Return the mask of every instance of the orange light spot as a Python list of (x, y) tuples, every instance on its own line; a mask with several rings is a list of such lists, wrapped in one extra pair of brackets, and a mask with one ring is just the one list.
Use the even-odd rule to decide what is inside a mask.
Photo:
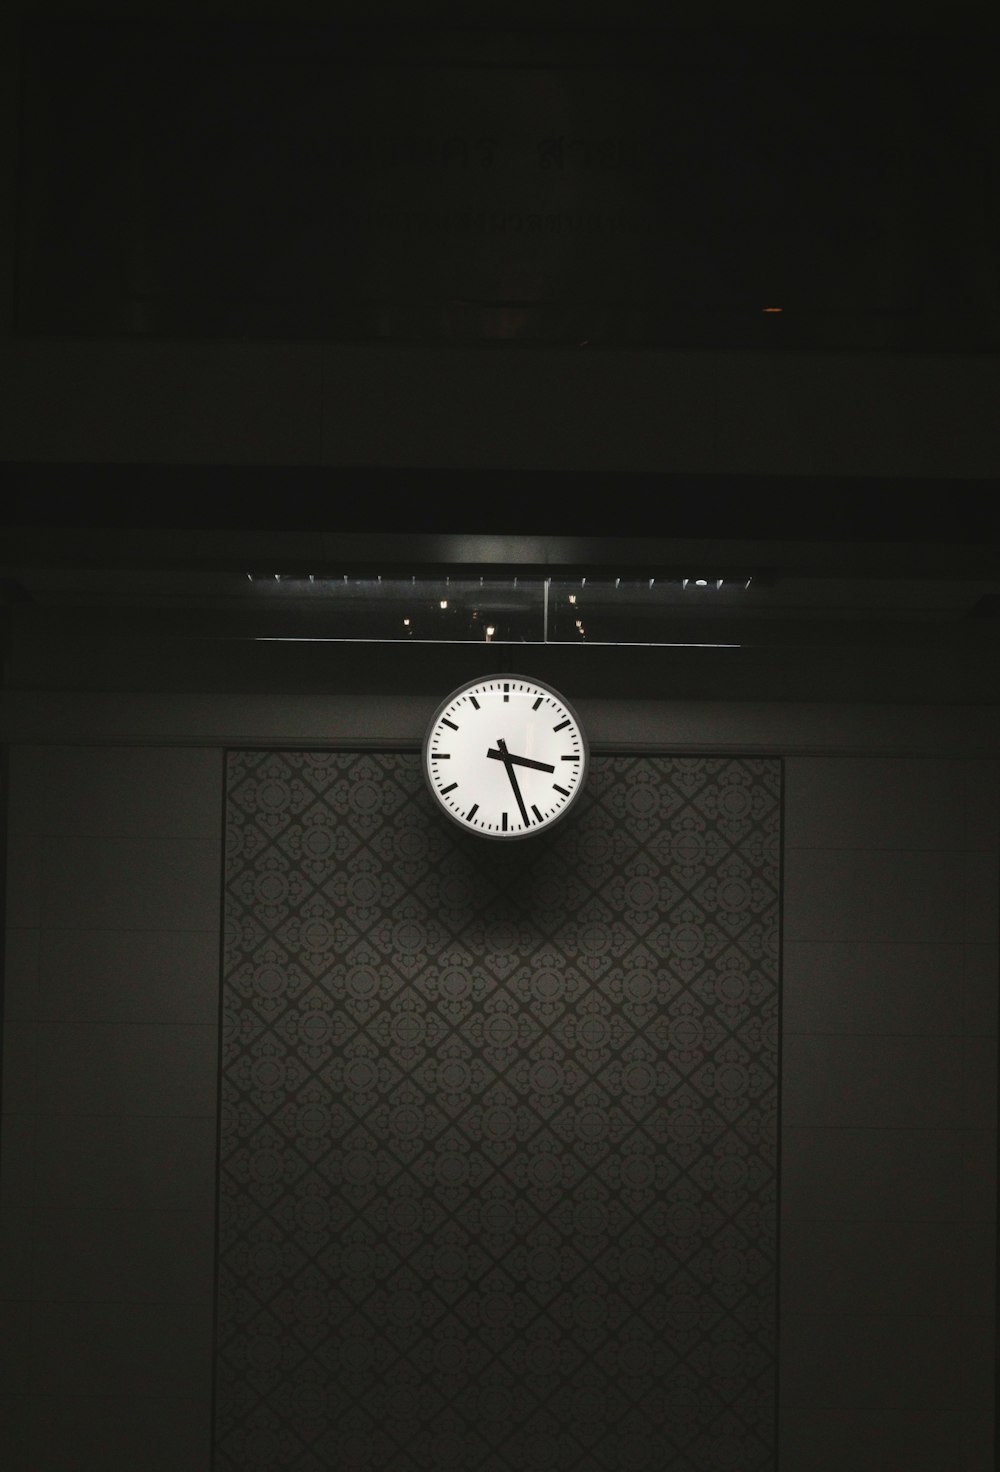
[(765, 313), (780, 313), (784, 310), (780, 307), (767, 307), (761, 310)]

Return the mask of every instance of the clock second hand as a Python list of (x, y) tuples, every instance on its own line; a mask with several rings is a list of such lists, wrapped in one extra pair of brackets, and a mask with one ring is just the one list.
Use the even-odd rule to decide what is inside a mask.
[[(507, 752), (503, 739), (498, 739), (498, 758), (503, 761), (515, 795), (521, 813), (522, 819), (526, 827), (531, 826), (528, 814), (513, 767), (513, 759)], [(492, 752), (488, 750), (488, 756), (493, 756)]]

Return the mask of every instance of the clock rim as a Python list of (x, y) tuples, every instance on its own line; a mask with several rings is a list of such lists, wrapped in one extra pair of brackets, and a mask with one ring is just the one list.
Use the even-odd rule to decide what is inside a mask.
[[(501, 842), (517, 841), (542, 835), (558, 825), (573, 809), (587, 783), (590, 763), (590, 746), (585, 727), (576, 708), (561, 690), (542, 678), (511, 671), (479, 676), (459, 684), (439, 703), (426, 726), (421, 744), (421, 767), (425, 785), (434, 801), (435, 808), (461, 830), (477, 838)], [(574, 722), (583, 747), (583, 769), (574, 791), (559, 812), (541, 825), (513, 833), (495, 833), (478, 830), (448, 808), (430, 780), (429, 745), (432, 734), (442, 714), (456, 698), (486, 683), (518, 680), (545, 691), (560, 701)]]

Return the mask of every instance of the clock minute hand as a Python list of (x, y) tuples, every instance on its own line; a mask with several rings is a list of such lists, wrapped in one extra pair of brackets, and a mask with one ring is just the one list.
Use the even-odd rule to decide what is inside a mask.
[(519, 807), (523, 821), (526, 827), (531, 826), (527, 811), (513, 767), (513, 760), (507, 752), (503, 739), (498, 739), (498, 758), (503, 761)]
[(509, 753), (504, 746), (504, 750), (488, 749), (487, 757), (508, 763), (551, 773), (555, 771), (554, 765)]

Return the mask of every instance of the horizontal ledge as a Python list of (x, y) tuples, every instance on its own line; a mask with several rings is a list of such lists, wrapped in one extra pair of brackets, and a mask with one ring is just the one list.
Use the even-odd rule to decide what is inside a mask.
[[(262, 694), (139, 694), (14, 691), (0, 696), (0, 740), (13, 744), (179, 746), (183, 747), (417, 750), (442, 693), (397, 696)], [(575, 703), (595, 755), (750, 755), (939, 756), (992, 759), (1000, 755), (1000, 705), (953, 706), (850, 704), (787, 702), (609, 700), (580, 698)]]

